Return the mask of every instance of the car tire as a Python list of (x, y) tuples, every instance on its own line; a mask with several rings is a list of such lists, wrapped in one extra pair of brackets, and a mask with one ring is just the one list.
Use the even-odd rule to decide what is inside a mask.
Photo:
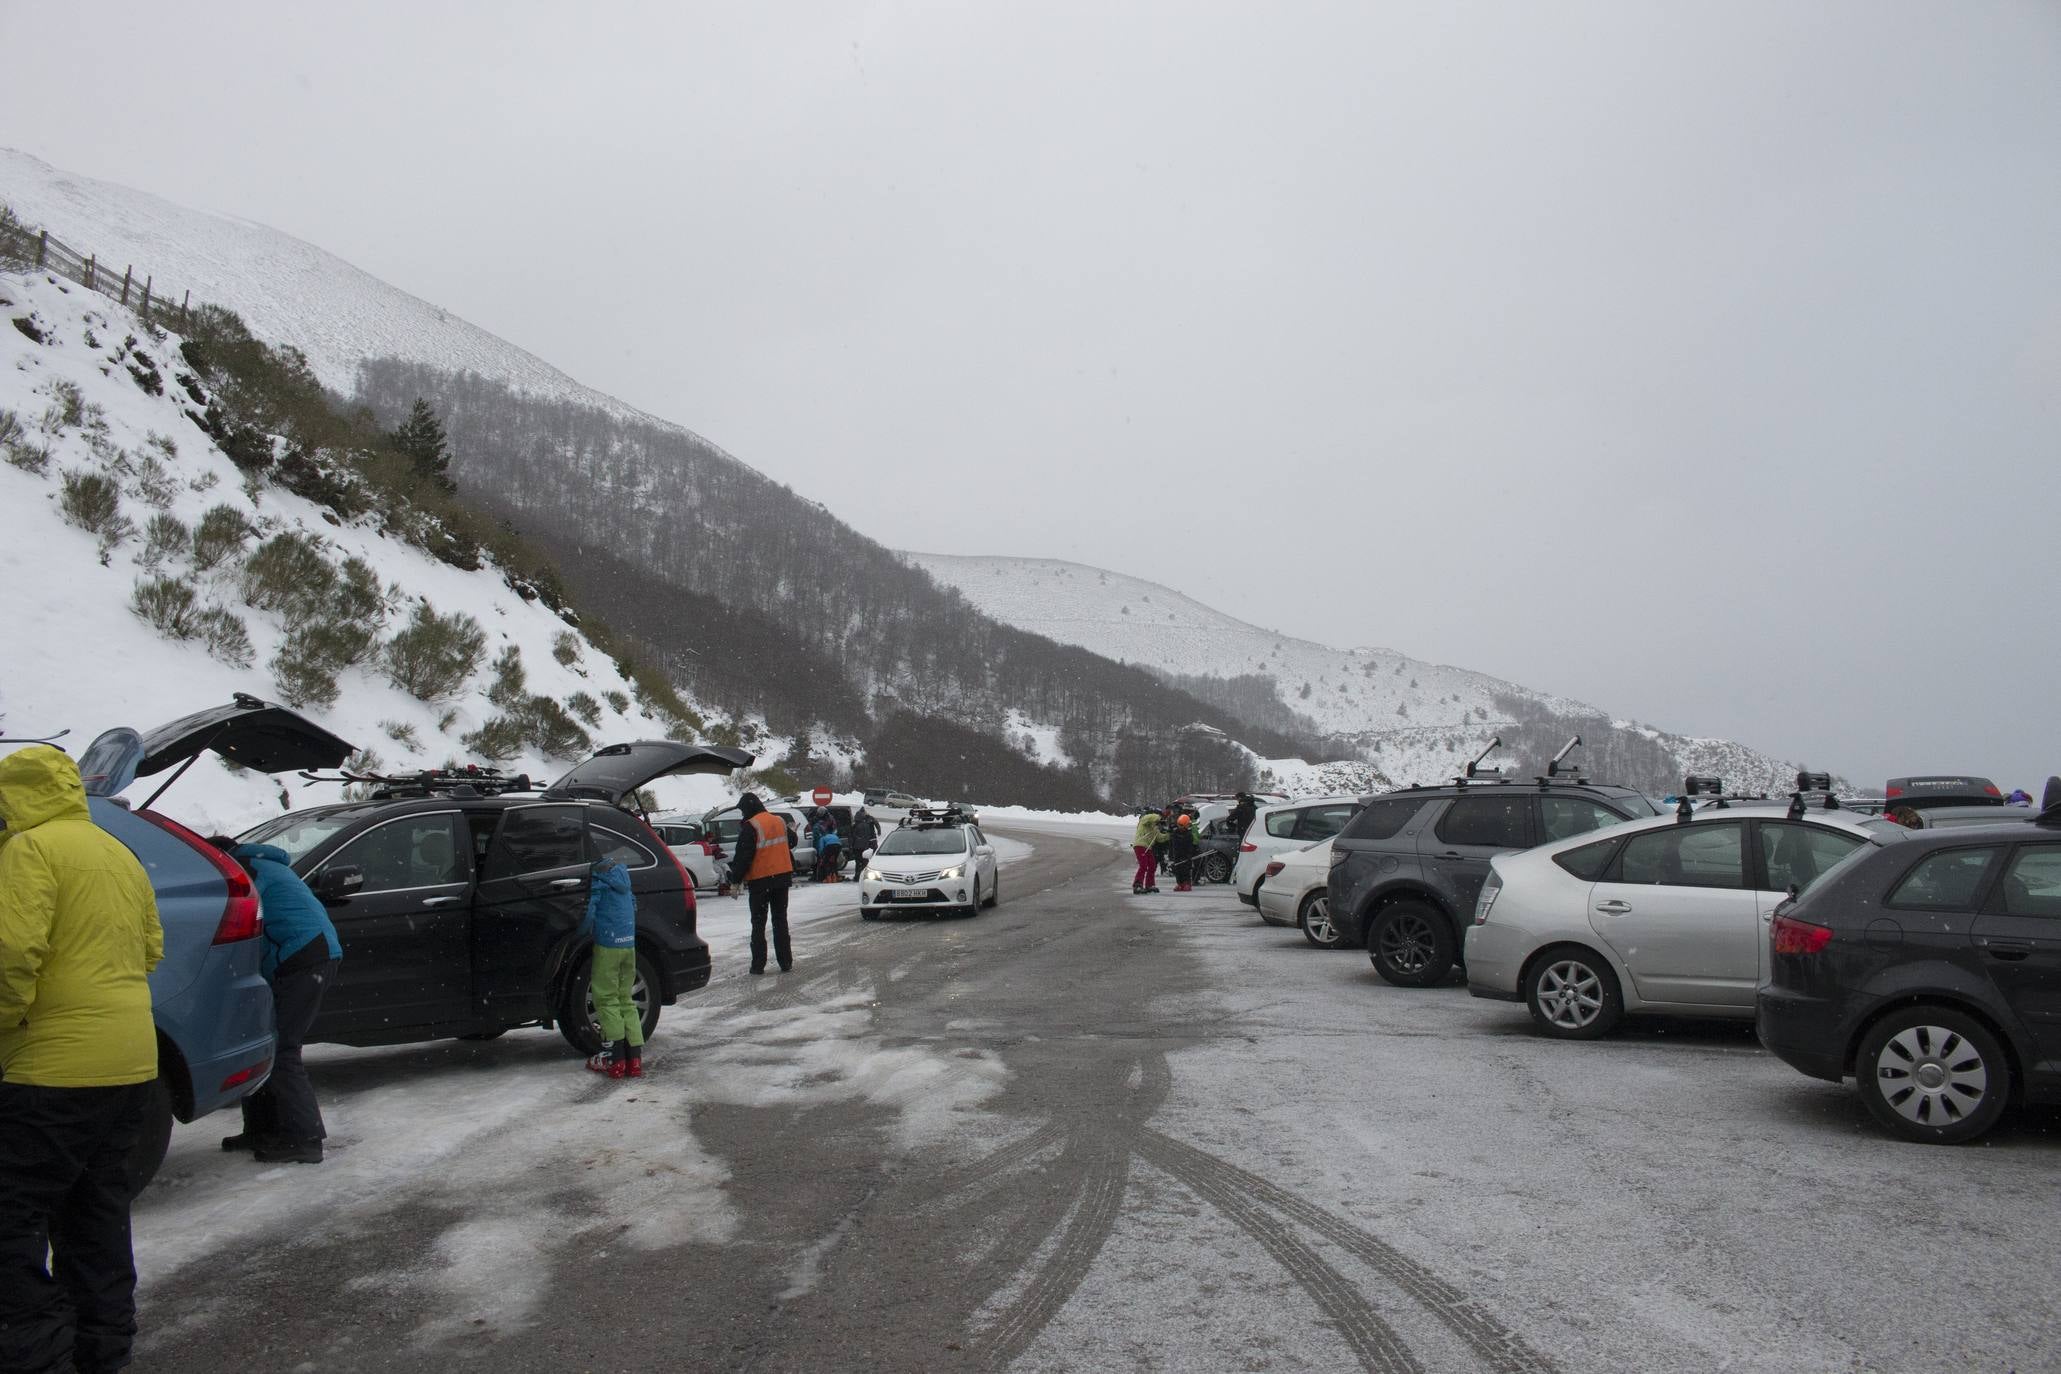
[(1538, 1030), (1549, 1037), (1573, 1040), (1593, 1040), (1609, 1034), (1619, 1026), (1625, 1013), (1621, 988), (1610, 963), (1590, 949), (1571, 945), (1550, 948), (1535, 958), (1525, 979), (1525, 999)]
[(969, 918), (976, 917), (985, 903), (981, 890), (977, 871), (973, 882), (972, 899), (971, 903), (961, 908), (961, 914)]
[(1000, 899), (999, 888), (999, 871), (997, 877), (991, 886), (985, 904), (990, 909), (998, 908)]
[(174, 1118), (170, 1087), (161, 1075), (152, 1081), (142, 1127), (123, 1165), (132, 1196), (140, 1192), (158, 1173), (167, 1154)]
[[(591, 997), (591, 956), (583, 959), (569, 981), (557, 1019), (558, 1028), (569, 1044), (585, 1056), (598, 1053), (602, 1045), (600, 1029), (594, 1018)], [(656, 968), (640, 949), (636, 959), (636, 981), (633, 987), (633, 998), (641, 996), (639, 1003), (644, 1040), (651, 1038), (659, 1018), (659, 981)]]
[(1893, 1134), (1910, 1141), (1934, 1144), (1959, 1144), (1975, 1140), (1996, 1125), (2012, 1092), (2011, 1065), (1993, 1032), (1969, 1015), (1943, 1006), (1922, 1004), (1896, 1009), (1875, 1023), (1862, 1039), (1855, 1061), (1857, 1087), (1872, 1116)]
[(1308, 942), (1317, 949), (1336, 950), (1344, 944), (1341, 934), (1330, 922), (1327, 891), (1318, 889), (1305, 896), (1298, 912), (1298, 925)]
[(878, 921), (880, 918), (880, 914), (877, 909), (862, 905), (859, 913), (862, 919), (868, 921)]
[(1418, 988), (1436, 985), (1449, 977), (1455, 965), (1457, 953), (1453, 933), (1442, 911), (1422, 901), (1403, 900), (1391, 903), (1380, 912), (1369, 931), (1368, 948), (1373, 967), (1384, 980), (1396, 986)]
[(1205, 881), (1221, 884), (1231, 881), (1233, 865), (1227, 855), (1212, 852), (1206, 859), (1203, 866), (1203, 877)]

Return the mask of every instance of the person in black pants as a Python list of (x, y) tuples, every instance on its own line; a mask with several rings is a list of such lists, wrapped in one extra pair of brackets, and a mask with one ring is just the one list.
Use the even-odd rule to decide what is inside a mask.
[(0, 1371), (101, 1373), (127, 1366), (136, 1329), (128, 1156), (139, 1141), (155, 1095), (158, 1064), (148, 973), (162, 958), (162, 935), (151, 880), (133, 854), (93, 822), (76, 764), (54, 747), (32, 746), (0, 758), (0, 817), (8, 831), (0, 850)]
[(788, 921), (788, 899), (793, 877), (792, 851), (785, 826), (779, 818), (767, 812), (755, 794), (746, 791), (740, 799), (739, 810), (743, 820), (728, 873), (717, 894), (727, 896), (740, 881), (748, 894), (751, 925), (751, 974), (764, 974), (767, 956), (766, 927), (771, 921), (773, 951), (782, 972), (790, 971), (794, 963)]
[(260, 1163), (322, 1163), (326, 1128), (302, 1056), (303, 1045), (341, 958), (341, 945), (323, 904), (291, 868), (287, 852), (268, 845), (239, 845), (225, 836), (209, 841), (226, 849), (251, 874), (263, 903), (265, 944), (260, 969), (273, 987), (276, 1044), (272, 1072), (265, 1084), (242, 1100), (244, 1131), (221, 1141), (225, 1151), (250, 1150)]

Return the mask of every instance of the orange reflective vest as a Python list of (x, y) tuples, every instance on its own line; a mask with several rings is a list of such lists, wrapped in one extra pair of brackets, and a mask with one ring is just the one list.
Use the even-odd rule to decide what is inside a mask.
[(746, 882), (793, 872), (793, 864), (786, 826), (778, 816), (768, 812), (762, 812), (749, 818), (748, 823), (757, 835), (753, 860), (745, 876)]

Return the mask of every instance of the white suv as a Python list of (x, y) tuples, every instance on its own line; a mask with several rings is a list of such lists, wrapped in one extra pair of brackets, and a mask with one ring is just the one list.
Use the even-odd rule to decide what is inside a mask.
[(1285, 852), (1303, 848), (1334, 837), (1360, 809), (1360, 799), (1349, 794), (1301, 799), (1260, 809), (1244, 836), (1231, 879), (1241, 902), (1257, 906), (1257, 890), (1264, 877), (1267, 864)]

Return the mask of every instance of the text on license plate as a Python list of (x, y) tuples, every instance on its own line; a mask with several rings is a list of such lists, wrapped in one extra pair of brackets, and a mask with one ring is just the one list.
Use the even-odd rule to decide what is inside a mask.
[(923, 899), (928, 896), (928, 889), (922, 888), (899, 888), (892, 891), (893, 898), (902, 899)]

